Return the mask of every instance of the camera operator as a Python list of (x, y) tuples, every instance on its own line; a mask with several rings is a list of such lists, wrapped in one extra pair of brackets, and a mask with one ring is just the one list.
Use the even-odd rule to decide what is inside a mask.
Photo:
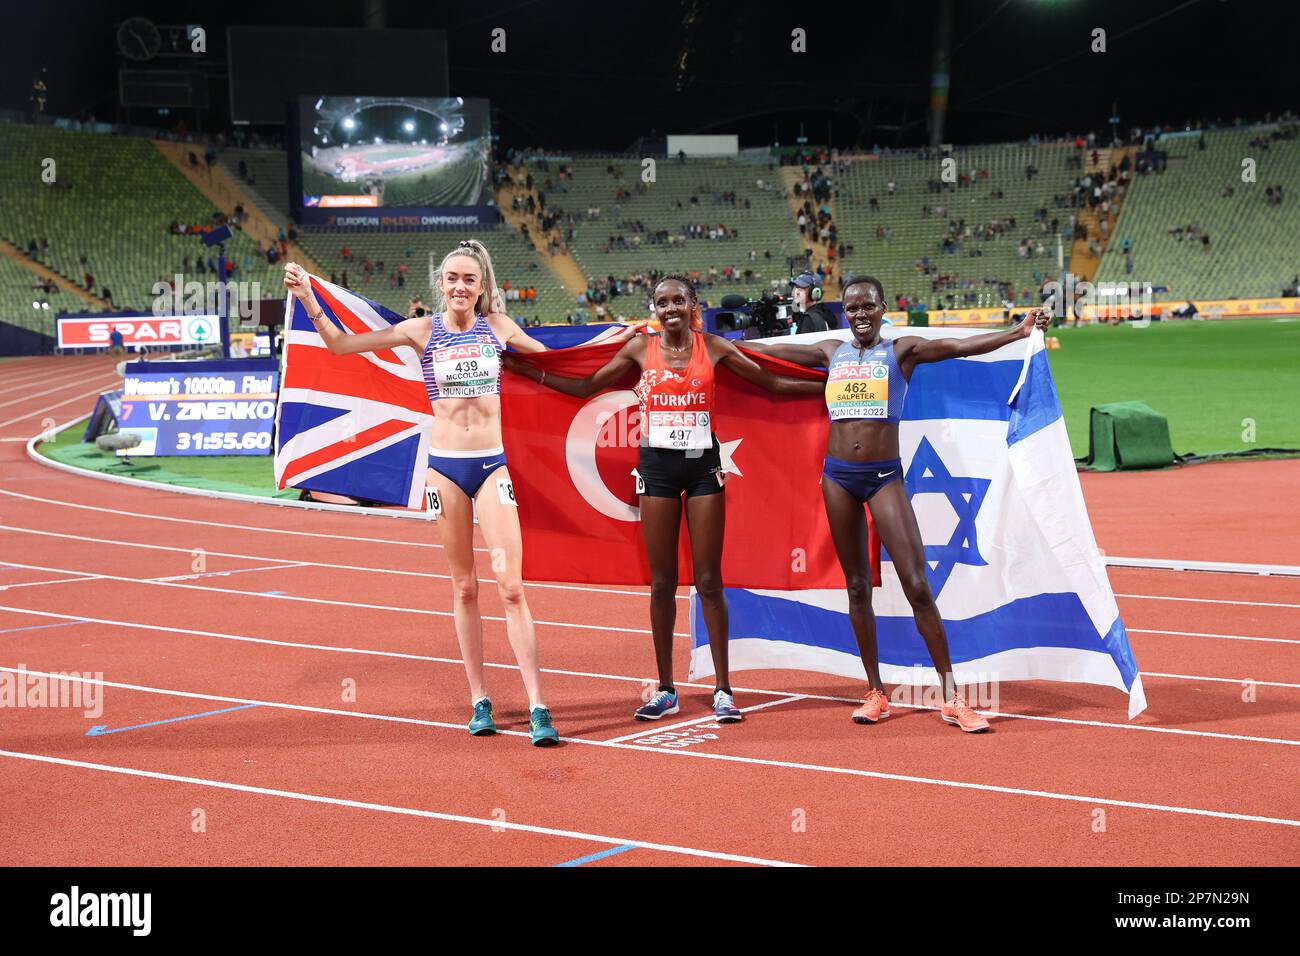
[(841, 327), (839, 319), (831, 308), (821, 301), (823, 291), (821, 282), (814, 273), (805, 271), (791, 280), (793, 305), (791, 318), (796, 327), (795, 332), (800, 334), (808, 332), (820, 332)]
[(423, 317), (431, 312), (420, 297), (416, 296), (409, 299), (407, 318)]

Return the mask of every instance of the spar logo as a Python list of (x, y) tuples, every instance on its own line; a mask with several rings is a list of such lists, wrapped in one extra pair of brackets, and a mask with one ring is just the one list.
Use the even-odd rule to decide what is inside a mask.
[(186, 324), (186, 331), (195, 344), (202, 344), (216, 339), (216, 331), (215, 324), (206, 317), (197, 317), (188, 320)]
[(870, 367), (870, 374), (872, 379), (883, 379), (888, 377), (888, 369), (883, 363), (872, 363)]

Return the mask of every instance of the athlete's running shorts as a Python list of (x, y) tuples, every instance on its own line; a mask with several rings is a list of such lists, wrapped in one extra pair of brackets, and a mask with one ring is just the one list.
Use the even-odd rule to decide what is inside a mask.
[(871, 462), (854, 462), (826, 456), (823, 474), (842, 487), (861, 503), (868, 501), (878, 490), (891, 482), (902, 478), (901, 459), (897, 458), (890, 460)]
[(687, 498), (722, 493), (725, 477), (721, 470), (720, 447), (715, 434), (711, 449), (690, 452), (672, 449), (661, 449), (642, 444), (640, 450), (638, 494), (654, 497), (679, 498), (684, 492)]

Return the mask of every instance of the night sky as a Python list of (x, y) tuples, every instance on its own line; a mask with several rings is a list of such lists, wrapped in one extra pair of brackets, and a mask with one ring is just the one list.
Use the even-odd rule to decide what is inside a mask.
[[(599, 3), (517, 0), (432, 4), (425, 0), (388, 0), (386, 26), (447, 29), (452, 95), (491, 99), (502, 144), (621, 151), (651, 133), (737, 132), (743, 147), (793, 143), (801, 130), (813, 144), (910, 146), (924, 144), (937, 4), (932, 0), (844, 5), (673, 0), (611, 0)], [(1282, 28), (1283, 8), (1274, 4), (1205, 0), (955, 0), (948, 143), (988, 142), (1092, 129), (1103, 132), (1114, 101), (1125, 126), (1275, 113), (1295, 105), (1290, 30)], [(213, 107), (201, 121), (210, 130), (226, 124), (225, 29), (228, 24), (362, 26), (364, 2), (284, 0), (270, 4), (143, 0), (118, 4), (79, 0), (47, 0), (31, 4), (6, 4), (0, 107), (26, 110), (32, 76), (44, 66), (52, 113), (167, 126), (168, 120), (138, 109), (127, 118), (116, 104), (117, 74), (116, 25), (127, 16), (144, 16), (160, 24), (202, 23), (208, 30)], [(507, 53), (489, 53), (490, 30), (506, 29)], [(792, 28), (807, 30), (808, 53), (791, 53)], [(1107, 53), (1089, 51), (1094, 27), (1107, 30)]]

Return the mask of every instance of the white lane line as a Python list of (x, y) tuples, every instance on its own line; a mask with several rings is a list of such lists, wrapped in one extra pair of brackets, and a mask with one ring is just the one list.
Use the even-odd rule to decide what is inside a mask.
[(614, 837), (497, 819), (486, 819), (456, 814), (313, 794), (132, 768), (15, 751), (0, 750), (0, 757), (58, 765), (225, 790), (370, 811), (431, 819), (447, 822), (558, 837), (614, 846), (628, 845), (679, 855), (764, 866), (789, 867), (801, 864), (621, 837)]
[[(392, 605), (383, 605), (281, 594), (273, 594), (153, 579), (141, 579), (14, 562), (0, 562), (5, 566), (25, 569), (68, 574), (85, 574), (85, 578), (71, 579), (80, 582), (100, 580), (219, 593), (228, 596), (239, 596), (271, 601), (282, 601), (383, 611), (449, 618), (454, 618), (454, 612)], [(628, 627), (551, 621), (534, 619), (534, 625), (582, 630), (592, 630), (621, 633), (651, 634), (651, 630)], [(483, 621), (505, 622), (507, 618), (488, 615), (479, 615)], [(690, 637), (689, 632), (673, 632), (676, 637)]]
[[(275, 571), (304, 566), (302, 562), (290, 562), (258, 567), (238, 568), (218, 571), (193, 572), (186, 574), (143, 579), (152, 582), (164, 582), (193, 580), (208, 577), (218, 577), (249, 572)], [(237, 593), (248, 593), (239, 590)]]
[[(59, 538), (94, 544), (181, 553), (193, 556), (196, 550), (202, 550), (205, 555), (243, 560), (272, 562), (277, 561), (293, 561), (297, 559), (216, 551), (204, 548), (190, 548), (107, 539), (0, 524), (0, 531), (11, 531), (17, 533)], [(397, 575), (431, 579), (452, 580), (452, 575), (365, 566), (309, 561), (296, 561), (298, 565), (346, 571)], [(525, 583), (528, 588), (539, 588), (581, 591), (590, 593), (634, 596), (649, 599), (649, 588), (640, 591), (583, 585), (544, 583), (530, 581)], [(478, 578), (480, 584), (496, 584), (495, 579)], [(677, 600), (689, 601), (689, 594), (678, 594)]]
[(100, 386), (85, 392), (80, 393), (60, 402), (55, 403), (34, 411), (20, 415), (16, 417), (0, 423), (0, 429), (16, 423), (36, 417), (59, 407), (85, 398), (92, 395), (98, 395), (105, 391), (110, 390), (115, 382), (109, 381)]
[(18, 398), (0, 402), (0, 408), (2, 408), (61, 391), (84, 383), (73, 380), (55, 385), (42, 391), (29, 393)]
[[(603, 741), (607, 743), (623, 743), (628, 741), (669, 732), (683, 728), (716, 721), (716, 715), (705, 716), (668, 725), (657, 725), (648, 729)], [(794, 694), (783, 698), (741, 708), (742, 713), (747, 713), (805, 699), (804, 695)]]
[[(379, 538), (370, 538), (357, 535), (337, 534), (291, 530), (136, 512), (122, 509), (94, 506), (62, 501), (6, 490), (0, 490), (1, 495), (53, 505), (110, 514), (116, 517), (129, 517), (235, 530), (286, 535), (351, 542), (363, 542), (423, 548), (443, 549), (443, 545), (436, 543), (407, 541)], [(476, 552), (489, 553), (487, 548), (474, 548)]]
[(1258, 607), (1270, 607), (1294, 609), (1300, 608), (1300, 604), (1219, 599), (1193, 597), (1137, 594), (1124, 594), (1118, 593), (1113, 596), (1118, 598), (1171, 601), (1195, 603)]
[[(174, 634), (180, 634), (300, 650), (347, 654), (463, 666), (463, 659), (366, 648), (358, 648), (287, 641), (83, 616), (0, 605), (0, 610), (39, 617)], [(980, 711), (990, 717), (1153, 733), (1161, 733), (1258, 743), (1300, 746), (1300, 740), (1262, 737), (1141, 724), (1100, 721), (994, 711)], [(643, 677), (542, 667), (541, 673), (558, 676), (607, 680), (639, 684), (647, 683)], [(860, 704), (861, 698), (799, 693), (801, 699)], [(739, 694), (756, 694), (775, 697), (790, 696), (792, 692), (736, 686), (732, 689)], [(677, 682), (678, 687), (712, 690), (712, 683)], [(486, 668), (519, 671), (518, 665), (484, 662)], [(900, 703), (893, 706), (932, 710), (938, 708)]]
[(1189, 675), (1154, 672), (1141, 672), (1142, 676), (1184, 680), (1207, 681), (1236, 684), (1241, 686), (1248, 685), (1278, 687), (1292, 689), (1300, 689), (1300, 684), (1258, 680), (1251, 678), (1206, 677)]
[[(5, 566), (64, 574), (85, 574), (84, 580), (106, 580), (169, 587), (176, 587), (277, 600), (388, 611), (446, 617), (452, 617), (455, 613), (399, 606), (381, 605), (288, 595), (268, 595), (250, 591), (186, 584), (177, 582), (84, 572), (73, 569), (9, 562), (3, 562)], [(1300, 640), (1255, 636), (1230, 635), (1210, 633), (1127, 628), (1129, 634), (1138, 633), (1291, 644), (1300, 644)], [(650, 630), (638, 628), (597, 625), (581, 625), (569, 622), (534, 620), (535, 625), (601, 630), (622, 633), (650, 634)], [(501, 621), (505, 618), (483, 615), (482, 620)], [(689, 632), (673, 632), (676, 637), (690, 637)]]
[(1215, 633), (1131, 628), (1126, 629), (1129, 634), (1152, 634), (1156, 635), (1220, 639), (1290, 644), (1300, 644), (1300, 640), (1268, 637), (1236, 635)]
[[(834, 766), (679, 749), (672, 749), (575, 737), (564, 737), (567, 742), (589, 746), (649, 753), (669, 754), (753, 765), (887, 780), (951, 788), (1147, 810), (1295, 827), (1300, 827), (1300, 820), (1244, 814), (1234, 812), (1123, 800), (1119, 799), (1004, 786)], [(464, 733), (463, 725), (393, 717), (389, 715), (311, 707), (280, 702), (202, 694), (98, 680), (77, 675), (0, 667), (0, 671), (27, 674), (148, 693), (241, 704), (256, 704), (263, 707), (402, 723), (418, 724)], [(511, 735), (525, 736), (522, 731), (506, 731)], [(0, 751), (0, 755), (12, 755), (12, 752)]]
[(0, 586), (0, 591), (10, 590), (20, 588), (27, 588), (66, 583), (74, 583), (89, 580), (94, 580), (92, 576), (82, 575), (77, 577), (60, 578), (51, 580), (33, 581)]

